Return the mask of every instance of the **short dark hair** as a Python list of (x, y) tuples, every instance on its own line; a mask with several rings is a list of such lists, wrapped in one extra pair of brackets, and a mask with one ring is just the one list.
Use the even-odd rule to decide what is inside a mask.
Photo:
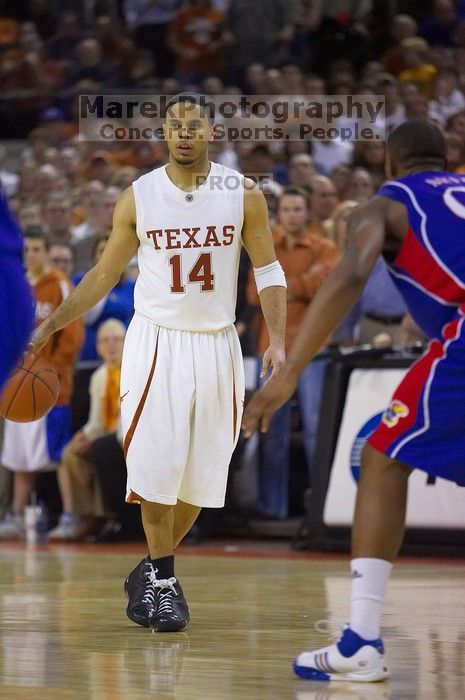
[(168, 114), (168, 110), (177, 104), (185, 104), (185, 103), (198, 106), (207, 118), (210, 124), (214, 124), (215, 114), (215, 106), (213, 102), (209, 100), (208, 96), (203, 94), (189, 93), (179, 93), (170, 99), (166, 106), (164, 117), (167, 118)]
[(44, 242), (45, 248), (48, 252), (50, 243), (47, 235), (41, 227), (37, 226), (30, 226), (25, 229), (24, 234), (24, 239), (36, 240), (40, 240)]
[(424, 120), (412, 120), (401, 123), (389, 136), (387, 142), (387, 148), (394, 162), (407, 167), (411, 167), (432, 164), (445, 166), (446, 157), (445, 150), (445, 140), (439, 128)]
[(305, 201), (307, 208), (310, 206), (308, 192), (304, 188), (296, 186), (286, 186), (283, 190), (279, 198), (279, 203), (284, 196), (297, 196), (302, 197)]

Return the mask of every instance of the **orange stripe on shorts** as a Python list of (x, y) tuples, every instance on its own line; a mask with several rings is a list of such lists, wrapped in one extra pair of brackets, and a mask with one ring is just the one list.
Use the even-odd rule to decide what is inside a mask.
[(158, 340), (158, 335), (156, 344), (153, 361), (147, 381), (142, 395), (133, 418), (129, 429), (125, 436), (123, 444), (123, 449), (125, 457), (126, 457), (135, 431), (144, 407), (153, 377), (157, 360)]

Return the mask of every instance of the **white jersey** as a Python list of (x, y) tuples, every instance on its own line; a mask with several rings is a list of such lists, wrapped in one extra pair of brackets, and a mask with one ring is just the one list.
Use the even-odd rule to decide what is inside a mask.
[(164, 165), (142, 176), (133, 183), (137, 220), (137, 233), (140, 243), (138, 253), (139, 275), (136, 283), (134, 303), (136, 312), (146, 317), (154, 323), (165, 328), (190, 331), (215, 331), (234, 324), (239, 260), (242, 241), (244, 198), (243, 176), (236, 171), (212, 162), (209, 174), (199, 188), (189, 193), (178, 188), (169, 178)]

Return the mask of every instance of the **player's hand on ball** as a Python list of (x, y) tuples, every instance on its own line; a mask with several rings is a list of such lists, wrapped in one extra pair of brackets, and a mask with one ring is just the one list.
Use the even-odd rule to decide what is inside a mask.
[(261, 432), (266, 433), (268, 430), (271, 418), (276, 410), (290, 399), (295, 391), (297, 384), (297, 377), (286, 371), (282, 371), (277, 377), (271, 378), (260, 390), (255, 393), (245, 409), (242, 425), (245, 437), (249, 438), (259, 426)]
[(260, 376), (261, 378), (265, 377), (271, 366), (271, 374), (268, 381), (277, 375), (284, 365), (285, 361), (285, 353), (283, 345), (270, 345), (264, 353), (262, 368)]
[(40, 353), (48, 341), (52, 333), (47, 327), (47, 323), (44, 322), (35, 330), (31, 338), (28, 349), (34, 354), (36, 355)]

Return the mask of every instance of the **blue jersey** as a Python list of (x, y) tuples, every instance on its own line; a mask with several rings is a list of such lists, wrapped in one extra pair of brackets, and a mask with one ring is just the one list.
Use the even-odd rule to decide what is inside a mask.
[(378, 193), (405, 204), (408, 215), (408, 228), (399, 252), (389, 267), (390, 274), (406, 302), (413, 317), (431, 339), (425, 354), (413, 364), (396, 390), (377, 428), (369, 439), (371, 446), (406, 465), (423, 470), (432, 476), (439, 476), (465, 487), (465, 175), (436, 172), (423, 172), (386, 184)]
[(6, 199), (0, 189), (0, 252), (11, 254), (22, 261), (23, 243), (22, 235), (15, 218), (10, 210)]
[(380, 190), (378, 194), (405, 204), (408, 215), (408, 229), (399, 253), (388, 267), (393, 280), (403, 297), (413, 318), (428, 337), (441, 338), (444, 326), (455, 318), (459, 309), (465, 302), (465, 174), (455, 174), (433, 171), (419, 173), (394, 181), (387, 182)]
[(4, 197), (0, 190), (0, 335), (1, 339), (0, 356), (0, 390), (24, 350), (34, 326), (34, 301), (30, 287), (25, 277), (22, 259), (23, 242), (21, 233)]

